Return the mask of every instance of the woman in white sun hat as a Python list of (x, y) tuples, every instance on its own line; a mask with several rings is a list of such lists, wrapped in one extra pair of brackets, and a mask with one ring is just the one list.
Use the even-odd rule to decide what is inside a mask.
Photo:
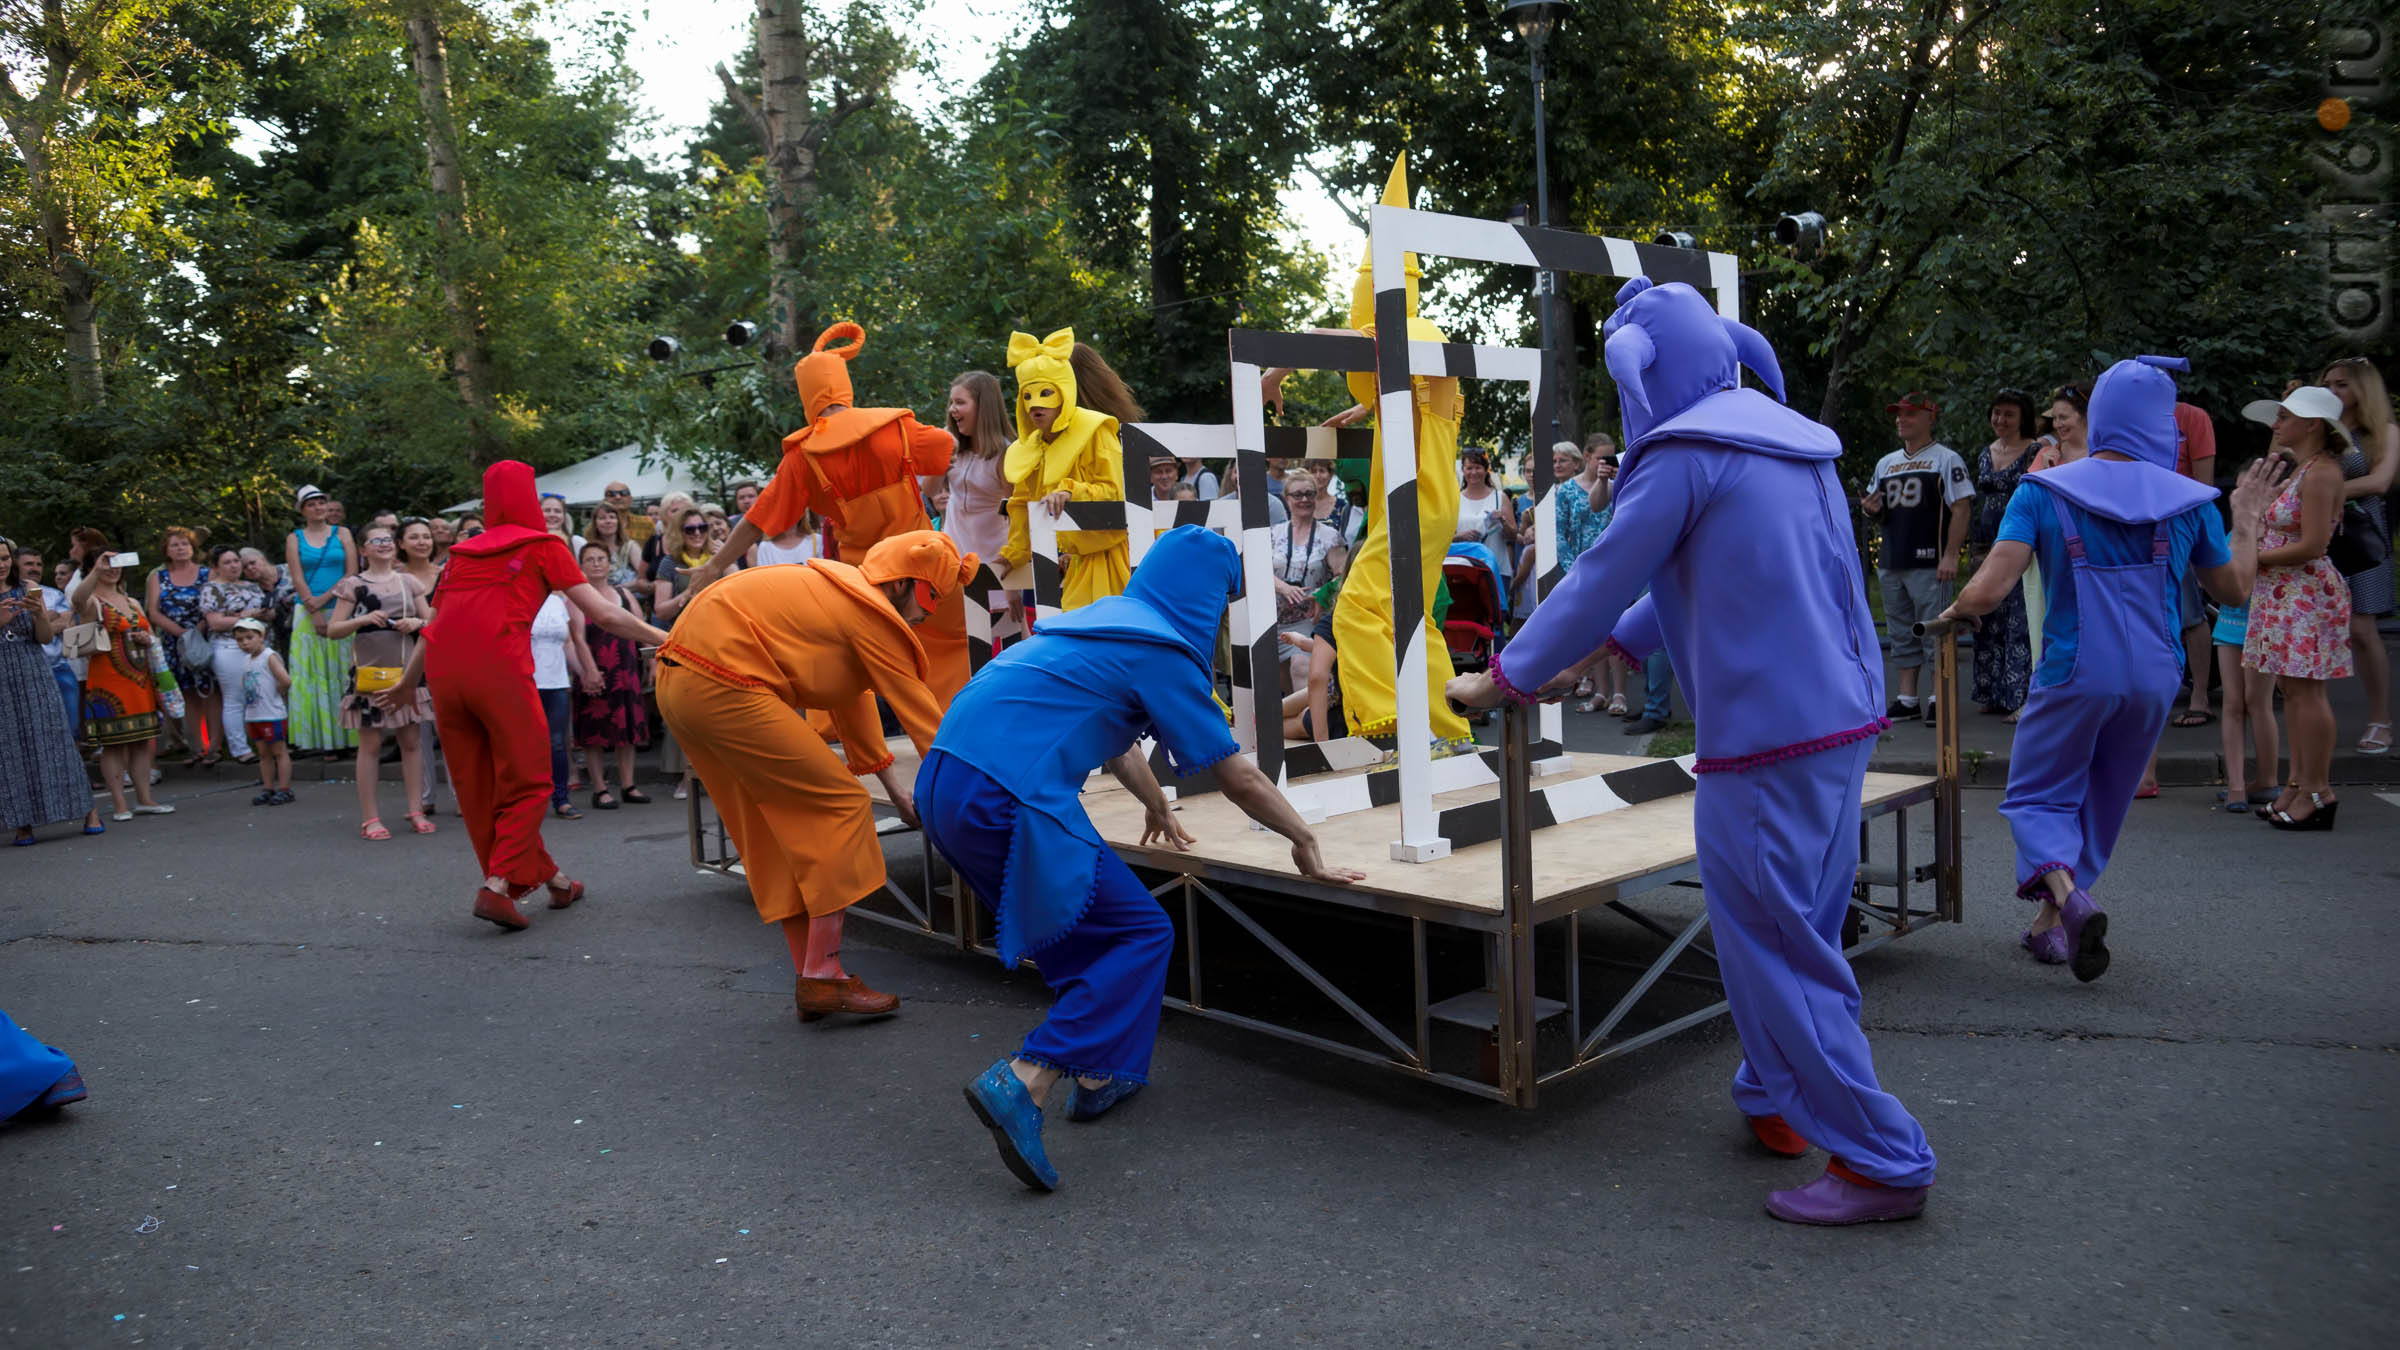
[(2287, 714), (2293, 780), (2260, 816), (2282, 829), (2330, 830), (2338, 803), (2328, 782), (2336, 730), (2325, 683), (2354, 673), (2348, 642), (2350, 592), (2326, 552), (2340, 514), (2343, 484), (2338, 456), (2348, 447), (2340, 398), (2322, 386), (2305, 386), (2292, 389), (2282, 400), (2258, 399), (2244, 406), (2244, 417), (2273, 427), (2273, 452), (2290, 458), (2296, 467), (2265, 517), (2243, 656), (2244, 667), (2276, 676)]

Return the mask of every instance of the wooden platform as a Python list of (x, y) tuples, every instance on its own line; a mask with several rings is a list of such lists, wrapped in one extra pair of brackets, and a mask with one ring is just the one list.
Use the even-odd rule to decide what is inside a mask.
[[(1356, 887), (1323, 887), (1304, 882), (1293, 870), (1288, 841), (1251, 823), (1233, 804), (1214, 793), (1178, 801), (1178, 820), (1197, 841), (1187, 854), (1141, 846), (1144, 812), (1128, 793), (1087, 791), (1083, 803), (1103, 838), (1135, 867), (1204, 876), (1340, 901), (1345, 891), (1358, 893), (1353, 902), (1406, 912), (1422, 906), (1498, 917), (1502, 909), (1499, 842), (1473, 846), (1428, 863), (1391, 860), (1388, 847), (1399, 832), (1397, 805), (1339, 816), (1314, 826), (1326, 862), (1368, 874)], [(1683, 795), (1626, 807), (1541, 830), (1533, 836), (1536, 915), (1601, 903), (1676, 879), (1663, 874), (1697, 867), (1691, 798)], [(1868, 817), (1898, 803), (1930, 799), (1934, 778), (1869, 773), (1861, 798)], [(1570, 753), (1575, 768), (1552, 783), (1648, 763), (1637, 757)], [(1481, 788), (1438, 795), (1436, 808), (1490, 798), (1497, 789)]]

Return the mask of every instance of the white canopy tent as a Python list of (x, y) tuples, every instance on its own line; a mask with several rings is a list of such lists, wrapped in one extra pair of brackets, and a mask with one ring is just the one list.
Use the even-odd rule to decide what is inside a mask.
[[(584, 509), (601, 502), (604, 487), (617, 481), (628, 485), (637, 503), (657, 500), (670, 492), (681, 491), (705, 500), (714, 498), (720, 485), (702, 480), (692, 466), (654, 450), (646, 468), (642, 462), (643, 446), (629, 444), (566, 467), (536, 476), (537, 493), (562, 495), (571, 508)], [(480, 498), (466, 500), (445, 509), (445, 515), (480, 509)]]

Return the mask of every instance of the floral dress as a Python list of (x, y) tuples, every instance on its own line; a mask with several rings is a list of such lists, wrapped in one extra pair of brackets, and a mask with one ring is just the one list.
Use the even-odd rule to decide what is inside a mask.
[[(165, 617), (184, 629), (205, 628), (202, 616), (201, 591), (209, 576), (208, 569), (197, 568), (192, 583), (178, 586), (173, 582), (171, 568), (161, 568), (158, 574), (160, 587), (159, 607)], [(184, 661), (181, 637), (168, 637), (161, 633), (167, 665), (179, 688), (187, 695), (206, 696), (217, 688), (212, 664), (205, 662), (193, 667)]]
[[(2033, 663), (2030, 620), (2025, 582), (2022, 578), (1978, 627), (1973, 640), (1972, 701), (1978, 706), (2015, 712), (2026, 700)], [(1979, 561), (1993, 547), (2007, 504), (2036, 457), (2031, 445), (2008, 467), (1997, 466), (1992, 447), (1986, 446), (1979, 459), (1976, 483), (1978, 512), (1970, 538)]]
[[(2243, 661), (2245, 668), (2271, 674), (2321, 680), (2348, 677), (2354, 672), (2348, 641), (2351, 606), (2350, 590), (2329, 559), (2322, 555), (2297, 565), (2260, 566), (2252, 595)], [(2302, 536), (2300, 484), (2313, 465), (2291, 478), (2265, 517), (2261, 552), (2296, 543)]]
[[(643, 694), (643, 672), (639, 649), (633, 640), (609, 632), (586, 617), (585, 637), (602, 686), (598, 694), (575, 691), (573, 702), (575, 742), (590, 747), (647, 746), (650, 736)], [(616, 597), (619, 604), (639, 615), (621, 588)]]
[[(0, 625), (0, 826), (19, 828), (79, 818), (91, 808), (91, 787), (74, 747), (48, 656), (35, 640), (33, 615), (20, 612)], [(23, 598), (29, 593), (21, 586), (0, 592), (0, 597)], [(38, 589), (31, 594), (36, 602), (43, 600)]]

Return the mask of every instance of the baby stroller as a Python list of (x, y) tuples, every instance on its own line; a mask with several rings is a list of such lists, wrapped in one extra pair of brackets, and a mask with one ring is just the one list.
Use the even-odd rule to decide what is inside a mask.
[[(1487, 670), (1504, 639), (1507, 605), (1496, 561), (1481, 543), (1461, 542), (1452, 544), (1443, 563), (1443, 575), (1451, 600), (1441, 626), (1455, 671), (1463, 673)], [(1480, 723), (1489, 719), (1489, 712), (1477, 714), (1472, 720)]]

